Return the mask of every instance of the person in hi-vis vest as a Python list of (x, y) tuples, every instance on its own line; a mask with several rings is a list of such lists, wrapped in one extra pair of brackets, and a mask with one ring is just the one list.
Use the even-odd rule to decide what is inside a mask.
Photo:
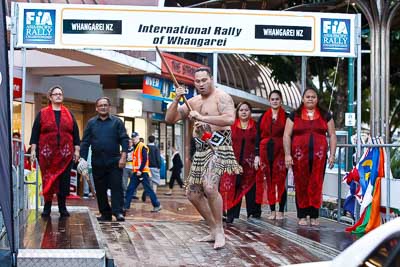
[(157, 212), (161, 210), (161, 206), (159, 201), (151, 185), (150, 180), (150, 175), (149, 160), (148, 155), (149, 151), (148, 147), (140, 141), (139, 133), (133, 132), (131, 136), (133, 141), (132, 166), (132, 175), (126, 192), (125, 203), (124, 205), (125, 209), (129, 209), (133, 195), (136, 190), (138, 185), (142, 182), (143, 187), (145, 191), (146, 195), (150, 197), (153, 207), (152, 212)]

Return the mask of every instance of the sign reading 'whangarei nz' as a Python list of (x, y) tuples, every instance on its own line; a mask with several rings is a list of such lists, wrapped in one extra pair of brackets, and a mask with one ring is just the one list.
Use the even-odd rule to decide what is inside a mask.
[[(165, 51), (183, 52), (265, 54), (273, 54), (307, 56), (356, 57), (356, 34), (357, 16), (352, 14), (265, 11), (257, 10), (237, 10), (182, 8), (167, 8), (128, 6), (96, 5), (50, 5), (27, 3), (13, 3), (17, 6), (18, 26), (25, 25), (23, 19), (25, 10), (39, 10), (43, 13), (49, 14), (52, 9), (55, 28), (52, 41), (45, 42), (45, 36), (40, 35), (39, 31), (30, 31), (30, 36), (38, 36), (42, 38), (33, 42), (25, 37), (23, 33), (17, 32), (17, 47), (27, 47), (61, 49), (84, 49), (88, 48), (122, 50), (154, 50), (156, 46)], [(342, 31), (343, 22), (345, 22), (347, 34)], [(36, 17), (41, 15), (37, 13), (33, 21), (37, 26)], [(44, 27), (35, 27), (39, 30)]]
[(67, 19), (63, 21), (63, 33), (66, 34), (122, 34), (122, 20), (74, 20)]
[(292, 26), (274, 25), (256, 25), (255, 36), (256, 39), (270, 39), (293, 40), (311, 40), (312, 36), (311, 27)]

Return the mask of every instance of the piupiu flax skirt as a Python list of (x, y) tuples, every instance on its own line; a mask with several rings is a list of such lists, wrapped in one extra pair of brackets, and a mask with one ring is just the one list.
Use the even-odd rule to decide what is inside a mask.
[[(197, 185), (202, 185), (207, 172), (211, 172), (219, 176), (220, 176), (224, 173), (234, 174), (232, 173), (238, 174), (242, 172), (242, 168), (237, 162), (232, 148), (231, 131), (229, 130), (215, 131), (210, 140), (216, 154), (214, 154), (208, 143), (198, 138), (195, 138), (196, 142), (196, 151), (194, 155), (190, 171), (185, 183), (186, 186)], [(212, 170), (208, 170), (208, 168), (212, 168)]]

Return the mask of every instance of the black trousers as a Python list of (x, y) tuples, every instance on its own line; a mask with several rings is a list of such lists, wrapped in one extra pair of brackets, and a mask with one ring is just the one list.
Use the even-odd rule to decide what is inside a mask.
[[(260, 217), (261, 215), (261, 205), (256, 203), (255, 200), (256, 185), (254, 185), (246, 194), (246, 205), (247, 217), (253, 216), (256, 217)], [(242, 200), (242, 198), (237, 205), (228, 210), (227, 215), (228, 218), (239, 218)]]
[[(98, 205), (99, 211), (102, 215), (106, 216), (110, 216), (113, 214), (121, 214), (123, 210), (123, 198), (122, 181), (122, 177), (123, 169), (119, 168), (117, 162), (115, 165), (109, 166), (93, 166), (93, 176), (95, 187)], [(107, 189), (111, 189), (111, 207), (110, 207), (107, 194)]]
[(309, 207), (303, 208), (299, 208), (297, 201), (297, 197), (296, 199), (297, 217), (300, 219), (305, 218), (308, 216), (310, 216), (310, 218), (315, 219), (319, 217), (319, 209), (311, 206)]
[[(285, 189), (284, 192), (282, 194), (281, 199), (279, 203), (279, 212), (284, 212), (285, 205), (287, 200), (287, 192)], [(275, 211), (275, 203), (274, 205), (270, 205), (270, 208), (272, 212)]]
[(70, 191), (70, 186), (71, 170), (74, 163), (72, 160), (69, 165), (65, 170), (60, 176), (59, 179), (59, 194), (61, 197), (65, 197), (69, 195)]
[(176, 174), (172, 173), (170, 179), (169, 184), (169, 188), (172, 189), (173, 189), (175, 181), (175, 179), (181, 188), (183, 187), (183, 182), (181, 178), (181, 174)]

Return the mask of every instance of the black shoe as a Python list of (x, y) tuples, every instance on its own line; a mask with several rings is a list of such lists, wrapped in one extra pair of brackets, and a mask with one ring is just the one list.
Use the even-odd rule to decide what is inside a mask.
[(123, 209), (122, 212), (122, 214), (125, 218), (126, 214), (126, 209)]
[(133, 196), (132, 199), (138, 200), (139, 198), (137, 196)]
[(146, 194), (142, 194), (141, 200), (143, 201), (141, 202), (145, 202), (146, 200)]
[(117, 215), (113, 215), (115, 216), (117, 221), (121, 222), (125, 221), (125, 218), (123, 214), (115, 214)]
[(251, 216), (256, 219), (260, 219), (261, 217), (261, 213), (256, 213)]
[(45, 203), (42, 214), (41, 213), (41, 217), (46, 218), (50, 217), (51, 211), (52, 202), (50, 200), (49, 202), (45, 202)]
[(108, 216), (102, 215), (98, 217), (97, 216), (97, 220), (100, 222), (108, 222), (112, 221), (112, 216)]
[(61, 219), (63, 217), (69, 217), (70, 215), (68, 211), (67, 212), (66, 203), (66, 196), (63, 196), (57, 195), (58, 206)]
[(232, 224), (234, 220), (234, 218), (229, 216), (225, 218), (227, 219), (224, 221), (228, 224)]
[(70, 217), (70, 213), (66, 210), (62, 210), (61, 212), (60, 210), (60, 218), (69, 217)]

